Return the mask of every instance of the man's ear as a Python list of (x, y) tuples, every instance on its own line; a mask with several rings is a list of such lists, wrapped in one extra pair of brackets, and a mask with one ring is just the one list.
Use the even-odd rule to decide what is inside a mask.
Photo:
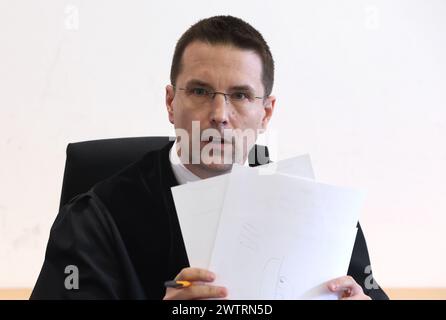
[(167, 85), (166, 88), (165, 102), (166, 104), (168, 115), (169, 120), (173, 125), (174, 123), (174, 117), (173, 102), (175, 94), (175, 91), (172, 85)]
[(265, 113), (263, 119), (262, 117), (261, 130), (262, 133), (266, 131), (267, 127), (268, 124), (273, 114), (276, 100), (276, 97), (274, 96), (269, 96), (264, 103), (264, 107)]

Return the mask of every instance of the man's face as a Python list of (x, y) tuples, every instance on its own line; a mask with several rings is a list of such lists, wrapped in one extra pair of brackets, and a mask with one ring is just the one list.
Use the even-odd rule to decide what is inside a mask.
[[(271, 96), (264, 99), (254, 99), (238, 102), (227, 99), (220, 94), (206, 98), (198, 97), (204, 92), (216, 92), (232, 93), (236, 98), (241, 96), (264, 97), (265, 92), (262, 80), (262, 63), (258, 54), (253, 51), (240, 49), (230, 45), (212, 45), (197, 41), (188, 45), (183, 54), (181, 71), (176, 80), (176, 89), (169, 84), (166, 88), (166, 103), (170, 121), (176, 129), (184, 129), (190, 138), (186, 145), (180, 138), (181, 148), (188, 146), (190, 151), (189, 163), (195, 163), (192, 159), (193, 145), (192, 139), (196, 139), (195, 146), (199, 146), (199, 163), (192, 164), (195, 173), (203, 177), (210, 176), (225, 172), (231, 169), (232, 165), (223, 159), (233, 159), (235, 151), (242, 155), (242, 161), (246, 160), (249, 151), (255, 142), (259, 131), (264, 131), (272, 115), (276, 98)], [(233, 141), (219, 141), (215, 139), (211, 142), (203, 133), (209, 132), (211, 128), (220, 133), (222, 137), (228, 133), (247, 132), (253, 133), (254, 137), (249, 139), (248, 143), (238, 144), (238, 151)], [(195, 126), (199, 125), (200, 136), (192, 135), (192, 124), (195, 120)], [(218, 160), (214, 155), (219, 155)]]

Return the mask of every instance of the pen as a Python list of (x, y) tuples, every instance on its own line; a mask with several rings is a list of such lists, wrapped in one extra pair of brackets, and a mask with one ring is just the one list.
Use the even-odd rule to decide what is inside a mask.
[(192, 283), (188, 281), (182, 281), (170, 280), (172, 281), (167, 281), (164, 283), (165, 287), (172, 288), (180, 289), (182, 288), (186, 288), (192, 285)]

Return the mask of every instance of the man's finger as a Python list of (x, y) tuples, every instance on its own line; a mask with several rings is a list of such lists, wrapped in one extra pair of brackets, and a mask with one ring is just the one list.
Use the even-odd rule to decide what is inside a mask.
[(211, 298), (224, 298), (227, 294), (226, 288), (222, 287), (206, 285), (193, 285), (189, 287), (182, 289), (172, 289), (177, 291), (171, 295), (171, 299), (182, 300), (204, 299)]
[(362, 287), (357, 284), (355, 280), (350, 276), (344, 276), (333, 280), (328, 283), (328, 288), (333, 292), (347, 291), (348, 290), (350, 291), (350, 295), (353, 296), (360, 294), (364, 294), (363, 293)]
[(210, 282), (214, 280), (215, 280), (215, 275), (211, 272), (205, 269), (197, 268), (184, 268), (180, 272), (175, 279), (176, 280), (197, 281)]

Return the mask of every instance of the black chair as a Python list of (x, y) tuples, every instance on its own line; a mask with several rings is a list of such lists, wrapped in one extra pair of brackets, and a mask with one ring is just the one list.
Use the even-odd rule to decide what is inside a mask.
[[(162, 137), (139, 137), (108, 139), (71, 143), (67, 146), (66, 155), (67, 153), (60, 203), (60, 208), (75, 196), (87, 191), (98, 182), (107, 178), (140, 158), (147, 152), (160, 149), (175, 138), (164, 136)], [(269, 162), (267, 147), (255, 145), (249, 156), (250, 163), (254, 163), (263, 164)]]

